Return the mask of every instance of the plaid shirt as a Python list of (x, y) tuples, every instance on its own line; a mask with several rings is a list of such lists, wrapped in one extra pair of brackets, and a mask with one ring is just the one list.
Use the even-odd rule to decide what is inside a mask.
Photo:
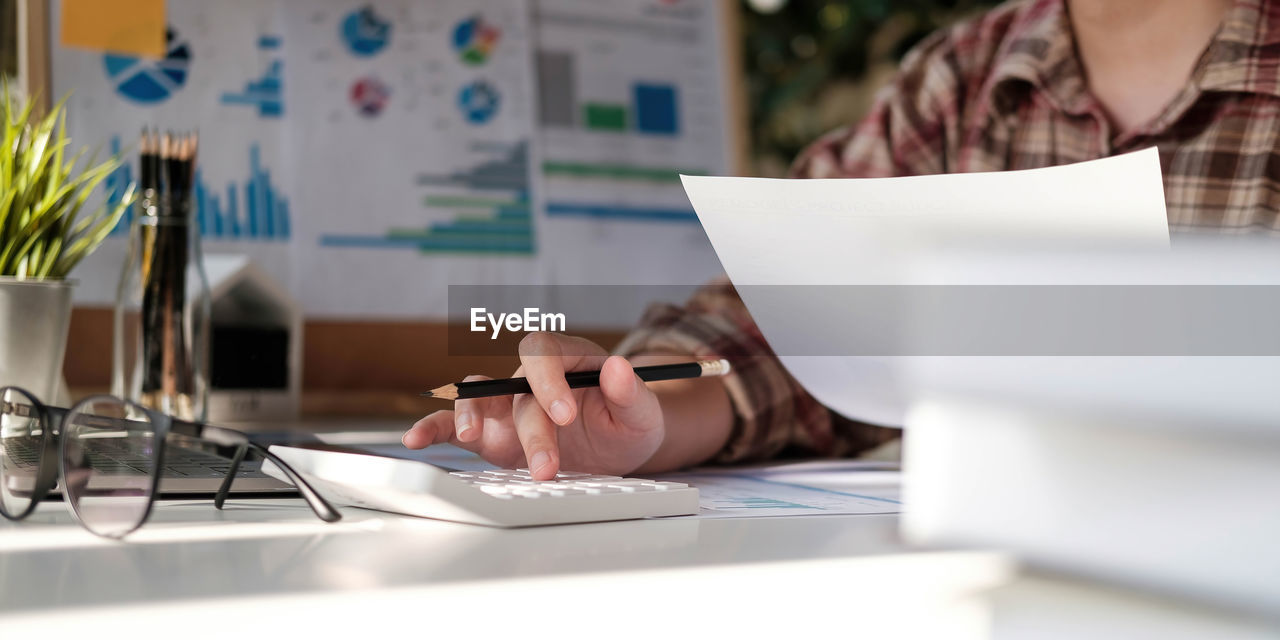
[[(1009, 2), (976, 19), (929, 36), (906, 57), (895, 80), (879, 94), (868, 116), (859, 124), (832, 132), (803, 152), (792, 169), (795, 178), (879, 177), (1037, 168), (1090, 160), (1153, 146), (1160, 148), (1167, 211), (1172, 229), (1211, 228), (1222, 233), (1280, 232), (1280, 4), (1265, 0), (1237, 0), (1192, 72), (1191, 80), (1154, 120), (1132, 131), (1114, 131), (1097, 100), (1090, 94), (1075, 47), (1063, 0)], [(896, 430), (851, 422), (821, 406), (784, 371), (728, 283), (718, 282), (700, 291), (683, 307), (655, 305), (620, 347), (622, 353), (658, 351), (730, 358), (736, 372), (725, 380), (736, 416), (730, 442), (716, 460), (726, 462), (773, 456), (790, 446), (821, 455), (849, 455), (894, 438)]]

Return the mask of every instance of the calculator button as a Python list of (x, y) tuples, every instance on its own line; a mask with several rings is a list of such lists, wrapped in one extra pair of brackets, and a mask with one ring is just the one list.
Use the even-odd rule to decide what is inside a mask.
[(617, 489), (624, 493), (630, 493), (647, 492), (654, 491), (652, 487), (641, 485), (634, 485), (628, 484), (626, 485), (611, 485), (611, 488)]
[(656, 490), (661, 491), (684, 489), (688, 487), (688, 485), (683, 483), (667, 482), (655, 482), (650, 485)]

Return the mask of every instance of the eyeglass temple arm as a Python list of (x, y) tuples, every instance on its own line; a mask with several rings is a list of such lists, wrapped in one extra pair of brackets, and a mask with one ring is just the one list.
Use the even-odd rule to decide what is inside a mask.
[(228, 475), (224, 479), (214, 500), (214, 504), (217, 509), (222, 509), (239, 467), (250, 448), (251, 449), (276, 465), (292, 482), (317, 517), (326, 522), (336, 522), (342, 518), (341, 514), (329, 503), (289, 465), (274, 454), (257, 444), (247, 442), (239, 445), (231, 463)]

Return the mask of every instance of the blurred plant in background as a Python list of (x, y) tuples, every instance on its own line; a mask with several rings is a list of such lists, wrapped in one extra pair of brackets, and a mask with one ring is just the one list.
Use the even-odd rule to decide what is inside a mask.
[(919, 41), (937, 29), (973, 15), (998, 3), (992, 0), (743, 0), (744, 68), (747, 76), (753, 168), (756, 176), (783, 176), (795, 155), (810, 142), (830, 130), (860, 120), (868, 110), (876, 92), (891, 79), (902, 56)]

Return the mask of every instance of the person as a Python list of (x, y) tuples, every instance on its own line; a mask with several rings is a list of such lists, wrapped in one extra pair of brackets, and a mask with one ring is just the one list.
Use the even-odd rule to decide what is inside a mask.
[[(1169, 222), (1174, 229), (1213, 228), (1226, 232), (1280, 230), (1280, 4), (1267, 0), (1023, 0), (1003, 4), (976, 18), (931, 35), (906, 56), (895, 79), (877, 97), (869, 115), (857, 126), (835, 131), (812, 144), (794, 163), (794, 177), (879, 177), (1035, 168), (1083, 161), (1156, 146), (1162, 162)], [(851, 455), (894, 439), (898, 429), (853, 422), (821, 406), (784, 371), (728, 283), (722, 280), (699, 290), (685, 306), (655, 305), (613, 354), (582, 338), (544, 333), (529, 334), (520, 345), (520, 374), (529, 378), (533, 394), (457, 402), (453, 411), (438, 411), (416, 422), (402, 438), (411, 449), (449, 441), (503, 467), (528, 467), (536, 479), (549, 479), (561, 468), (619, 475), (653, 473), (708, 462), (737, 462), (765, 458), (792, 449), (818, 455)], [(727, 357), (735, 367), (732, 376), (645, 384), (632, 373), (632, 366), (685, 361), (691, 357)], [(568, 370), (602, 369), (599, 389), (570, 391), (563, 377)]]

